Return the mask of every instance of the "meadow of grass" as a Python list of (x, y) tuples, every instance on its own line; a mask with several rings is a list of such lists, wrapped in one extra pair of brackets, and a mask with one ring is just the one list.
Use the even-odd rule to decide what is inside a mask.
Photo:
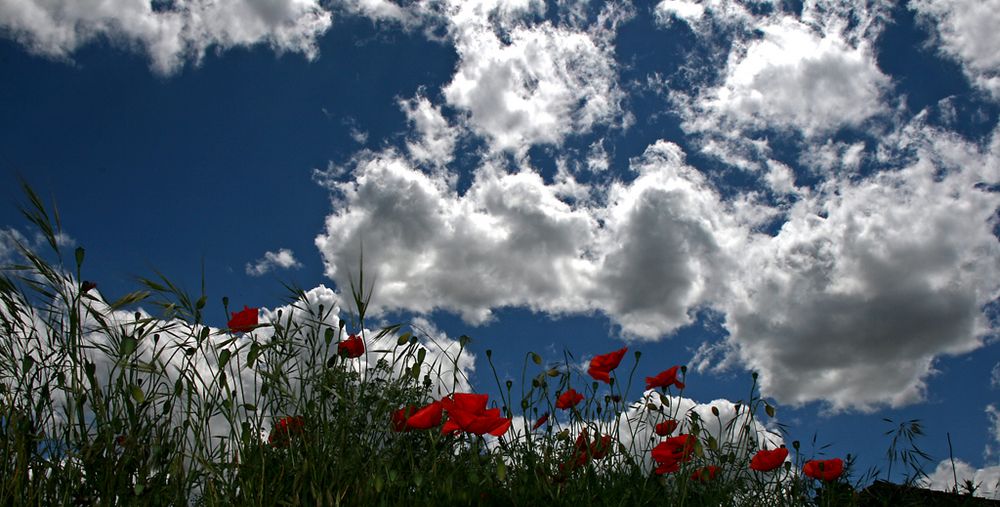
[[(207, 297), (191, 297), (162, 276), (138, 280), (141, 290), (107, 302), (93, 282), (84, 281), (84, 250), (77, 247), (67, 269), (58, 244), (58, 220), (26, 186), (29, 204), (22, 210), (52, 249), (44, 256), (21, 244), (18, 261), (0, 271), (0, 504), (7, 505), (737, 505), (855, 505), (861, 477), (852, 485), (852, 459), (846, 455), (842, 473), (835, 461), (811, 462), (796, 441), (782, 451), (782, 437), (759, 422), (775, 410), (757, 395), (755, 373), (747, 394), (727, 417), (716, 408), (701, 416), (682, 395), (686, 369), (643, 372), (639, 355), (620, 350), (596, 357), (587, 376), (527, 351), (521, 385), (497, 380), (500, 399), (472, 395), (460, 364), (468, 337), (443, 345), (415, 325), (396, 324), (369, 331), (364, 320), (372, 292), (362, 270), (351, 290), (353, 310), (342, 320), (333, 308), (292, 287), (289, 306), (260, 318), (256, 307), (234, 312), (223, 297), (227, 328), (206, 326)], [(889, 456), (920, 475), (919, 423), (910, 420), (896, 431)], [(639, 401), (623, 400), (638, 371), (649, 376), (650, 387)], [(140, 303), (160, 309), (156, 317), (136, 308)]]

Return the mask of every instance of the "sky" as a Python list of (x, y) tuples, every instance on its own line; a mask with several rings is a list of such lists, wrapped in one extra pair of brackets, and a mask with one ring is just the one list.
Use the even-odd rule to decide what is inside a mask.
[(289, 283), (343, 303), (363, 257), (366, 277), (376, 279), (371, 323), (414, 321), (446, 337), (470, 336), (468, 371), (472, 390), (499, 393), (484, 352), (489, 349), (500, 380), (518, 380), (528, 350), (554, 365), (568, 352), (583, 370), (590, 357), (626, 346), (642, 353), (634, 384), (675, 364), (688, 365), (686, 397), (700, 404), (749, 398), (750, 372), (759, 372), (759, 393), (777, 407), (776, 422), (818, 457), (858, 456), (857, 477), (871, 466), (885, 471), (888, 422), (921, 419), (932, 486), (952, 486), (949, 436), (959, 475), (978, 481), (994, 496), (1000, 475), (1000, 212), (1000, 0), (742, 0), (589, 1), (585, 0), (149, 0), (0, 0), (0, 219), (0, 261), (12, 261), (11, 238), (42, 246), (18, 211), (21, 178), (60, 209), (64, 248), (86, 248), (85, 274), (109, 300), (138, 288), (136, 277), (162, 273), (194, 293), (205, 279), (211, 325), (225, 327), (224, 295), (235, 305), (274, 309), (287, 303)]

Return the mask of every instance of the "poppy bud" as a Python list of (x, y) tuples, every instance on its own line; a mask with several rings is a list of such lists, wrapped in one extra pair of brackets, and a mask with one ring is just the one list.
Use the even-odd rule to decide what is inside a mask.
[(487, 358), (491, 358), (492, 354), (492, 350), (491, 349), (487, 349), (485, 352)]

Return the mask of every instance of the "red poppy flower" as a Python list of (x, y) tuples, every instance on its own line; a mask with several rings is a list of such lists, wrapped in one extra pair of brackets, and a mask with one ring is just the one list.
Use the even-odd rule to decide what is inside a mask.
[(86, 293), (93, 289), (97, 287), (97, 285), (95, 282), (87, 281), (82, 281), (81, 292)]
[(680, 468), (679, 462), (675, 460), (672, 460), (659, 464), (655, 470), (655, 473), (659, 475), (677, 472)]
[(395, 411), (392, 416), (393, 429), (396, 431), (408, 431), (413, 429), (426, 430), (440, 425), (443, 417), (442, 407), (440, 401), (435, 401), (418, 409), (411, 405), (399, 410)]
[(757, 471), (765, 472), (773, 470), (779, 467), (783, 464), (789, 453), (788, 449), (783, 447), (772, 450), (760, 450), (753, 456), (750, 462), (750, 468)]
[(488, 433), (495, 436), (500, 436), (507, 432), (511, 425), (511, 419), (501, 417), (499, 408), (487, 409), (488, 395), (484, 394), (462, 393), (456, 393), (451, 396), (440, 400), (441, 407), (448, 412), (448, 418), (441, 430), (443, 434), (450, 434), (460, 431), (482, 435)]
[(677, 380), (677, 372), (680, 366), (674, 366), (653, 377), (646, 377), (646, 389), (653, 389), (659, 387), (663, 387), (665, 388), (674, 385), (681, 389), (685, 387), (684, 383)]
[(689, 434), (683, 434), (668, 439), (660, 443), (652, 449), (651, 456), (659, 465), (655, 472), (659, 474), (675, 472), (679, 469), (678, 463), (689, 461), (694, 451), (695, 438)]
[(826, 481), (832, 481), (839, 477), (843, 472), (843, 461), (838, 458), (827, 460), (811, 460), (806, 462), (803, 467), (803, 472), (810, 477)]
[(574, 389), (571, 388), (560, 395), (557, 400), (555, 405), (557, 409), (568, 409), (573, 407), (580, 403), (585, 397)]
[(678, 425), (678, 421), (673, 419), (669, 419), (665, 421), (655, 425), (655, 433), (660, 436), (666, 436), (672, 433), (676, 429)]
[(339, 343), (338, 348), (338, 353), (349, 358), (357, 358), (364, 354), (365, 350), (364, 343), (360, 336), (354, 335), (350, 335), (348, 339)]
[(711, 465), (697, 469), (689, 478), (694, 481), (707, 482), (715, 479), (719, 471), (719, 467), (712, 465)]
[(589, 438), (587, 428), (583, 428), (574, 445), (574, 452), (570, 460), (564, 463), (560, 464), (560, 471), (565, 472), (584, 465), (591, 459), (600, 460), (607, 456), (612, 449), (612, 435), (601, 435), (592, 442)]
[(301, 435), (304, 431), (304, 419), (300, 416), (288, 416), (278, 420), (275, 424), (269, 436), (268, 441), (270, 445), (277, 447), (287, 447), (290, 441), (292, 436)]
[(537, 419), (532, 428), (533, 431), (537, 429), (547, 422), (547, 421), (549, 417), (549, 413), (547, 412)]
[(607, 456), (607, 454), (612, 450), (612, 439), (611, 435), (604, 435), (590, 444), (590, 453), (592, 458), (596, 460), (600, 460)]
[(610, 379), (609, 375), (611, 371), (617, 368), (628, 349), (626, 346), (621, 349), (605, 354), (596, 356), (590, 361), (590, 365), (588, 369), (588, 374), (595, 379), (610, 384)]
[(226, 326), (234, 332), (250, 332), (258, 323), (258, 308), (249, 308), (245, 305), (242, 311), (232, 313), (232, 317), (228, 322)]

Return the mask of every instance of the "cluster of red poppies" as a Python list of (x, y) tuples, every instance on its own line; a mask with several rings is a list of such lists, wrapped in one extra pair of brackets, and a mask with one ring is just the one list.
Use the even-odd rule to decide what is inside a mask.
[(287, 447), (290, 443), (292, 438), (304, 434), (305, 422), (304, 417), (298, 416), (288, 416), (280, 419), (276, 422), (268, 438), (268, 443), (274, 447)]
[[(393, 429), (397, 431), (422, 430), (438, 427), (444, 421), (441, 432), (448, 435), (463, 432), (479, 435), (489, 434), (499, 436), (507, 432), (511, 425), (511, 419), (502, 417), (499, 408), (487, 409), (488, 394), (456, 393), (419, 408), (409, 406), (394, 412), (392, 416)], [(443, 413), (447, 411), (447, 420)]]
[[(511, 426), (511, 419), (502, 417), (499, 408), (487, 409), (488, 394), (456, 393), (418, 408), (411, 405), (393, 412), (391, 425), (395, 431), (425, 430), (441, 426), (442, 434), (450, 435), (462, 432), (480, 435), (488, 434), (498, 436), (505, 434)], [(657, 466), (654, 473), (663, 474), (678, 472), (681, 463), (692, 460), (695, 447), (696, 437), (690, 434), (681, 434), (662, 441), (651, 450), (651, 455)], [(599, 435), (592, 441), (584, 427), (574, 445), (574, 452), (569, 461), (560, 465), (560, 471), (564, 474), (584, 465), (589, 461), (603, 459), (612, 449), (612, 435)], [(589, 363), (588, 374), (596, 380), (611, 384), (610, 373), (617, 368), (627, 351), (627, 347), (595, 357)], [(271, 446), (287, 446), (292, 436), (302, 434), (305, 420), (299, 416), (289, 416), (278, 420), (268, 439)], [(826, 481), (836, 480), (843, 472), (843, 460), (836, 458), (828, 460), (810, 460), (803, 465), (803, 473), (809, 477)], [(783, 465), (789, 451), (783, 446), (772, 450), (760, 450), (751, 459), (749, 466), (754, 471), (769, 472)], [(677, 378), (679, 366), (674, 366), (652, 377), (646, 377), (646, 389), (677, 387), (684, 390), (685, 384)], [(258, 325), (257, 309), (245, 307), (242, 311), (233, 313), (228, 325), (233, 332), (248, 332)], [(365, 353), (364, 342), (360, 336), (352, 335), (338, 344), (338, 354), (355, 359)], [(584, 400), (584, 395), (571, 388), (557, 396), (556, 409), (570, 410)], [(695, 470), (691, 476), (692, 480), (703, 482), (712, 481), (717, 475), (720, 469), (712, 464)], [(672, 418), (655, 425), (654, 432), (660, 436), (669, 436), (680, 424)], [(533, 430), (542, 426), (549, 418), (547, 411), (533, 424)]]
[[(667, 439), (656, 445), (650, 453), (657, 465), (654, 473), (661, 474), (673, 473), (680, 470), (680, 464), (691, 460), (694, 452), (696, 437), (690, 434), (682, 434)], [(610, 373), (618, 367), (627, 350), (627, 346), (618, 350), (594, 357), (590, 363), (588, 374), (595, 379), (610, 384)], [(843, 462), (838, 458), (828, 460), (810, 460), (803, 465), (803, 473), (809, 477), (826, 481), (836, 480), (843, 472)], [(753, 456), (749, 465), (751, 469), (763, 472), (771, 471), (781, 466), (789, 454), (785, 447), (772, 450), (761, 450)], [(646, 389), (665, 388), (675, 386), (679, 389), (685, 389), (685, 384), (677, 378), (680, 367), (674, 366), (651, 377), (646, 377)], [(572, 388), (557, 397), (556, 409), (569, 409), (575, 406), (585, 398)], [(692, 480), (703, 482), (712, 481), (718, 474), (720, 469), (716, 466), (710, 465), (695, 470), (691, 476)], [(678, 428), (679, 423), (672, 418), (655, 425), (654, 430), (657, 435), (666, 437)], [(586, 448), (586, 443), (581, 448), (581, 442), (586, 442), (586, 429), (577, 440), (577, 449)], [(578, 452), (576, 464), (586, 463), (587, 454)], [(533, 427), (538, 428), (548, 417), (547, 412)], [(610, 436), (607, 436), (608, 441), (610, 449)]]
[(579, 467), (585, 466), (589, 460), (600, 460), (607, 456), (612, 447), (612, 435), (599, 435), (595, 440), (591, 441), (586, 427), (580, 432), (574, 445), (573, 454), (567, 462), (560, 464), (559, 469), (562, 474), (566, 474)]

